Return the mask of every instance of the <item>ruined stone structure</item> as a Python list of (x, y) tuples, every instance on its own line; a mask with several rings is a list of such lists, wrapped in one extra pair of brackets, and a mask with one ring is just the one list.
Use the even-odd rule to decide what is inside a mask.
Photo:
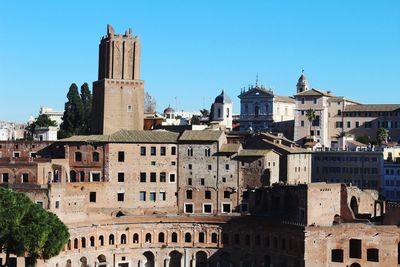
[(98, 81), (93, 83), (93, 133), (98, 134), (111, 134), (121, 129), (132, 130), (139, 130), (143, 129), (144, 82), (140, 78), (140, 43), (139, 36), (133, 37), (131, 28), (123, 35), (114, 33), (112, 26), (108, 25), (107, 35), (101, 39), (99, 47), (99, 62)]

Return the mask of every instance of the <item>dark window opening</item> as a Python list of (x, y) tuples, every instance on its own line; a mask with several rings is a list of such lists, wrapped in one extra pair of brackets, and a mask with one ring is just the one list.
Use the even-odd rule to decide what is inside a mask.
[(362, 249), (361, 240), (357, 239), (350, 239), (349, 244), (349, 257), (352, 258), (356, 258), (361, 259), (362, 253)]
[(367, 261), (375, 262), (379, 262), (379, 249), (371, 248), (372, 249), (367, 249)]
[(125, 153), (123, 151), (119, 151), (118, 154), (118, 162), (124, 162), (125, 157)]

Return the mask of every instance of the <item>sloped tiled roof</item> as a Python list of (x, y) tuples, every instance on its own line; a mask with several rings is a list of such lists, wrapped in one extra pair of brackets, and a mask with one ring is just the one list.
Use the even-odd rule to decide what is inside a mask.
[(293, 97), (285, 96), (280, 96), (276, 95), (275, 97), (276, 101), (281, 102), (290, 103), (295, 104), (295, 99)]
[(244, 157), (248, 156), (249, 157), (257, 157), (266, 155), (273, 151), (266, 149), (244, 149), (239, 152), (238, 156)]
[(131, 131), (127, 130), (121, 130), (111, 135), (89, 135), (85, 136), (81, 135), (78, 135), (63, 139), (59, 140), (59, 142), (96, 142), (119, 143), (174, 143), (178, 141), (179, 133), (172, 132), (160, 130), (156, 131), (135, 130)]
[(344, 112), (372, 112), (376, 111), (387, 112), (394, 111), (398, 109), (400, 109), (400, 104), (363, 104), (361, 105), (349, 105), (345, 107)]
[(194, 130), (194, 131), (187, 130), (185, 131), (184, 131), (179, 139), (179, 141), (218, 141), (221, 136), (223, 133), (223, 131), (211, 130), (202, 130), (198, 131)]
[(241, 144), (237, 143), (233, 143), (235, 144), (223, 144), (219, 152), (226, 153), (237, 153), (239, 150), (241, 146)]
[(297, 94), (296, 96), (332, 96), (332, 95), (322, 91), (318, 90), (314, 88), (311, 89), (306, 91), (304, 91), (302, 92)]

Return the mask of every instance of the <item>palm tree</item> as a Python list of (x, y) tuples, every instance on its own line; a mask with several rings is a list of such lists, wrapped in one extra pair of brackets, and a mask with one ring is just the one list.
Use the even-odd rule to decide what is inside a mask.
[(306, 116), (308, 120), (310, 123), (310, 138), (311, 136), (311, 131), (312, 123), (316, 118), (316, 114), (314, 109), (311, 108), (306, 111)]
[(377, 143), (380, 145), (384, 143), (387, 143), (388, 135), (388, 130), (387, 130), (384, 128), (379, 128), (377, 131)]

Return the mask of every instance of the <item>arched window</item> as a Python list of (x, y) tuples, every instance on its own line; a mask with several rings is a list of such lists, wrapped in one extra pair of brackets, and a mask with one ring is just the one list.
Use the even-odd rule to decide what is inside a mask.
[(83, 237), (81, 239), (81, 246), (82, 248), (86, 248), (86, 239), (87, 238)]
[(211, 242), (214, 243), (218, 243), (218, 237), (217, 233), (212, 233), (211, 238)]
[(160, 243), (164, 243), (165, 241), (165, 237), (164, 233), (160, 232), (162, 233), (159, 233), (158, 238), (158, 242)]
[(138, 242), (139, 244), (139, 236), (136, 232), (133, 236), (133, 243), (137, 244)]
[(259, 107), (257, 104), (255, 107), (255, 112), (254, 110), (255, 117), (258, 117), (259, 115)]
[(199, 239), (199, 243), (204, 243), (205, 241), (205, 236), (204, 232), (200, 232), (199, 234), (199, 238), (197, 239)]
[(145, 242), (147, 243), (151, 243), (152, 242), (151, 239), (151, 234), (149, 233), (147, 233), (145, 237)]
[(71, 240), (68, 240), (67, 249), (70, 250), (72, 249)]
[(76, 178), (76, 172), (72, 170), (70, 172), (70, 182), (76, 182), (77, 181)]
[(99, 236), (99, 240), (100, 246), (104, 246), (104, 238), (101, 234), (101, 236)]
[(126, 236), (127, 235), (123, 234), (121, 236), (121, 244), (126, 244)]
[(82, 161), (82, 153), (80, 152), (75, 152), (75, 161), (78, 162)]
[(92, 155), (92, 161), (95, 162), (99, 162), (99, 153), (97, 152), (93, 152)]
[(91, 236), (90, 239), (90, 246), (93, 247), (95, 246), (95, 240), (94, 236)]
[(230, 110), (231, 109), (227, 108), (226, 113), (226, 117), (229, 118), (230, 114)]
[(221, 108), (218, 108), (217, 110), (218, 114), (218, 118), (221, 118)]
[(76, 237), (74, 240), (74, 249), (78, 249), (78, 240)]
[(187, 150), (187, 156), (193, 156), (193, 148), (192, 147), (188, 147)]
[(206, 147), (205, 150), (205, 155), (206, 157), (210, 157), (211, 153), (211, 151), (209, 147)]
[(114, 245), (114, 236), (115, 235), (111, 234), (109, 236), (109, 245)]
[(191, 235), (190, 233), (186, 233), (185, 236), (185, 242), (191, 242), (191, 238), (192, 240)]
[(173, 232), (171, 236), (171, 242), (176, 243), (177, 241), (177, 233)]

